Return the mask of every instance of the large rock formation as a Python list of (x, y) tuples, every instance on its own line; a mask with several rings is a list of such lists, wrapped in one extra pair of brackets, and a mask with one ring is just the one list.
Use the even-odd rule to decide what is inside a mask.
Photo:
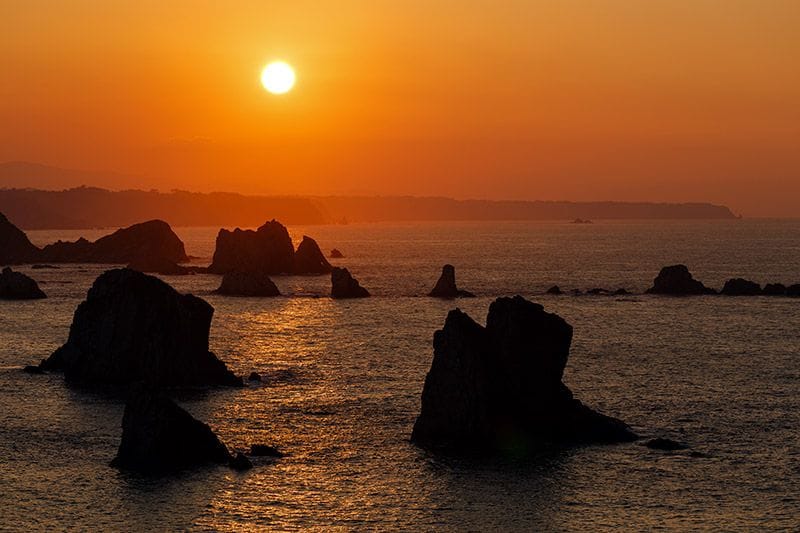
[(474, 297), (475, 295), (468, 291), (458, 289), (456, 285), (455, 274), (455, 269), (453, 265), (445, 264), (442, 268), (441, 274), (435, 286), (428, 295), (432, 297), (445, 298), (468, 297)]
[(722, 290), (721, 294), (729, 296), (751, 296), (760, 295), (762, 292), (761, 288), (759, 284), (742, 278), (736, 278), (726, 281)]
[(761, 293), (766, 296), (781, 296), (786, 295), (787, 290), (786, 286), (780, 283), (769, 283), (765, 285)]
[(572, 327), (559, 316), (545, 312), (542, 306), (517, 296), (512, 298), (498, 298), (490, 307), (485, 328), (458, 309), (449, 312), (443, 329), (434, 334), (434, 358), (423, 388), (421, 412), (413, 428), (412, 441), (424, 447), (462, 449), (516, 449), (552, 444), (607, 443), (635, 440), (636, 436), (622, 421), (595, 412), (578, 401), (561, 381), (572, 338)]
[(297, 274), (325, 274), (331, 272), (333, 268), (324, 256), (315, 240), (307, 236), (304, 236), (294, 255), (294, 267), (293, 272)]
[(685, 265), (674, 265), (662, 268), (658, 275), (655, 279), (652, 287), (646, 291), (649, 294), (680, 295), (692, 295), (717, 294), (715, 290), (705, 287), (701, 282), (694, 279), (688, 269)]
[(794, 284), (789, 286), (788, 286), (786, 290), (786, 295), (792, 297), (800, 297), (800, 284)]
[(227, 448), (217, 437), (208, 425), (195, 419), (186, 411), (169, 399), (147, 388), (136, 386), (131, 389), (125, 408), (122, 423), (122, 437), (118, 452), (111, 464), (117, 468), (155, 473), (171, 471), (210, 463), (223, 464), (230, 464), (233, 458)]
[(15, 272), (9, 267), (5, 267), (0, 274), (0, 299), (15, 300), (41, 299), (46, 297), (45, 293), (39, 288), (35, 280), (20, 272)]
[(176, 386), (217, 385), (242, 385), (242, 381), (230, 372), (222, 361), (207, 349), (213, 309), (206, 301), (191, 295), (182, 295), (158, 278), (128, 269), (109, 270), (98, 277), (88, 292), (86, 300), (76, 309), (67, 342), (41, 364), (44, 370), (63, 370), (67, 380), (84, 384), (123, 384), (141, 381), (153, 385)]
[(219, 274), (237, 271), (262, 272), (266, 274), (274, 274), (291, 273), (294, 269), (294, 250), (290, 236), (286, 228), (276, 220), (272, 220), (259, 227), (256, 231), (236, 229), (232, 231), (221, 229), (218, 234), (216, 241), (216, 247), (212, 263), (209, 267), (209, 272)]
[(13, 265), (26, 263), (34, 261), (38, 258), (39, 249), (31, 243), (23, 231), (22, 231), (13, 224), (0, 212), (0, 265)]
[(230, 272), (223, 275), (222, 281), (220, 286), (215, 292), (222, 295), (239, 296), (246, 296), (269, 297), (281, 295), (277, 287), (267, 274), (259, 272)]
[(370, 297), (369, 293), (365, 288), (361, 287), (358, 281), (354, 279), (346, 268), (334, 267), (331, 274), (331, 280), (332, 284), (331, 293), (331, 297), (337, 299)]
[(149, 261), (163, 260), (178, 263), (188, 260), (183, 243), (166, 222), (159, 220), (153, 220), (116, 230), (113, 234), (105, 236), (92, 243), (82, 238), (74, 242), (58, 242), (44, 247), (39, 255), (39, 260), (43, 262), (58, 263), (95, 263), (124, 264), (145, 259)]

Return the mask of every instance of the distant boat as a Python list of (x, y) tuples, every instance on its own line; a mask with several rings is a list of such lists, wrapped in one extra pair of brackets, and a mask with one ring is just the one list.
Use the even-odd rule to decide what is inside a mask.
[(593, 222), (594, 221), (587, 219), (577, 218), (572, 221), (573, 224), (592, 224)]

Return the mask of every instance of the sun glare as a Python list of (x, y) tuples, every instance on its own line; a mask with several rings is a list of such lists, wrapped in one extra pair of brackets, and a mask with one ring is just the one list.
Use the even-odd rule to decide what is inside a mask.
[(267, 91), (273, 94), (284, 94), (291, 90), (295, 84), (296, 78), (294, 70), (288, 63), (281, 61), (277, 61), (269, 64), (264, 68), (261, 74), (261, 83)]

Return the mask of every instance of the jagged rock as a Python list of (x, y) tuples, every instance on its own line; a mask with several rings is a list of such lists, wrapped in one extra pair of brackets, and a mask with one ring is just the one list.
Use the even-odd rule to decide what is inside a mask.
[(126, 264), (137, 261), (160, 261), (164, 260), (176, 263), (188, 260), (183, 243), (166, 222), (159, 220), (152, 220), (120, 229), (109, 235), (103, 237), (92, 243), (83, 238), (73, 242), (58, 242), (44, 247), (39, 254), (39, 261), (54, 263), (93, 263)]
[(785, 295), (787, 291), (787, 287), (780, 283), (773, 283), (765, 285), (762, 291), (762, 294), (768, 296), (781, 296)]
[(145, 273), (155, 273), (165, 275), (186, 275), (191, 273), (190, 269), (182, 266), (173, 261), (160, 256), (147, 256), (140, 257), (132, 261), (127, 268)]
[(35, 280), (20, 272), (15, 272), (9, 267), (5, 267), (0, 274), (0, 299), (13, 300), (25, 300), (46, 298), (45, 294), (38, 286)]
[(229, 462), (229, 466), (233, 469), (239, 471), (243, 471), (248, 470), (253, 468), (251, 461), (243, 454), (241, 452), (237, 452), (235, 456), (231, 458)]
[(280, 291), (266, 273), (256, 272), (243, 272), (235, 271), (224, 274), (222, 280), (220, 287), (215, 291), (218, 294), (233, 296), (271, 297), (280, 295)]
[(40, 250), (30, 242), (25, 233), (8, 220), (1, 212), (0, 215), (0, 265), (13, 265), (26, 263), (37, 260)]
[(794, 284), (786, 288), (786, 295), (792, 297), (800, 297), (800, 284)]
[(572, 327), (559, 316), (544, 311), (542, 306), (517, 296), (513, 298), (498, 298), (490, 307), (485, 328), (458, 309), (449, 312), (443, 329), (434, 334), (434, 358), (423, 389), (421, 412), (414, 426), (411, 441), (425, 447), (500, 449), (534, 447), (551, 444), (609, 443), (635, 440), (636, 436), (624, 422), (593, 411), (574, 398), (571, 392), (561, 381), (572, 338)]
[(442, 267), (442, 272), (435, 286), (429, 294), (432, 297), (445, 298), (468, 297), (474, 297), (475, 295), (468, 291), (458, 289), (456, 285), (455, 276), (455, 270), (453, 265), (447, 264)]
[(216, 241), (216, 247), (212, 263), (207, 270), (211, 273), (220, 274), (236, 271), (262, 272), (268, 274), (293, 273), (294, 263), (294, 249), (287, 229), (276, 220), (271, 220), (260, 227), (255, 231), (236, 228), (233, 232), (223, 229), (219, 231)]
[(307, 236), (303, 236), (303, 239), (294, 254), (294, 268), (293, 272), (296, 274), (325, 274), (331, 272), (332, 267), (324, 256), (315, 240)]
[(689, 448), (689, 446), (683, 443), (666, 438), (659, 437), (657, 438), (651, 439), (644, 443), (645, 446), (651, 449), (670, 451), (684, 450)]
[(344, 256), (341, 251), (335, 248), (330, 251), (329, 257), (332, 258), (336, 259), (340, 258), (344, 258)]
[(735, 278), (733, 279), (729, 279), (724, 285), (721, 294), (729, 296), (749, 296), (760, 295), (762, 291), (759, 284), (751, 281), (740, 278)]
[(551, 287), (546, 291), (546, 294), (555, 295), (562, 295), (563, 293), (560, 288), (559, 286), (555, 285)]
[(255, 457), (259, 456), (281, 458), (285, 455), (275, 447), (263, 444), (253, 444), (251, 446), (250, 455)]
[(134, 386), (130, 392), (122, 420), (122, 437), (118, 452), (111, 465), (118, 468), (148, 472), (167, 472), (210, 463), (229, 464), (233, 458), (226, 447), (217, 437), (208, 425), (197, 420), (171, 400), (147, 388)]
[(716, 294), (715, 290), (705, 287), (700, 281), (694, 280), (686, 265), (675, 265), (671, 266), (663, 267), (654, 281), (654, 285), (646, 291), (649, 294), (680, 295), (693, 295)]
[(198, 297), (180, 294), (160, 279), (128, 269), (115, 269), (104, 273), (96, 279), (83, 302), (76, 309), (67, 342), (42, 363), (43, 370), (63, 370), (67, 380), (84, 384), (123, 384), (141, 381), (151, 385), (176, 386), (219, 385), (242, 386), (242, 381), (229, 371), (224, 363), (207, 349), (213, 307)]
[(262, 378), (260, 374), (256, 372), (251, 372), (251, 373), (248, 378), (248, 381), (262, 381)]
[(369, 293), (365, 288), (361, 287), (358, 281), (354, 279), (346, 268), (334, 267), (331, 273), (331, 280), (332, 284), (331, 293), (331, 297), (337, 299), (370, 297)]

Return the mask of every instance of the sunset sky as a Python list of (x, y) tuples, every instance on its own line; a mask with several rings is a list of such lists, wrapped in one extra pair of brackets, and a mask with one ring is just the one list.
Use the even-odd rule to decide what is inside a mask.
[[(113, 171), (120, 174), (102, 185), (114, 189), (132, 187), (276, 194), (400, 194), (505, 199), (711, 201), (748, 215), (800, 215), (800, 0), (750, 0), (354, 1), (321, 2), (100, 0), (2, 0), (0, 10), (0, 161), (20, 160), (78, 169)], [(261, 68), (276, 58), (292, 64), (298, 84), (286, 95), (271, 95), (260, 84)]]

